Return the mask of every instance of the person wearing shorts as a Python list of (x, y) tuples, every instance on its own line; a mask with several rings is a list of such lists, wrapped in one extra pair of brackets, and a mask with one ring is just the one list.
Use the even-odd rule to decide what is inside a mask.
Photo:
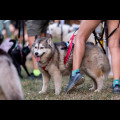
[[(44, 37), (46, 32), (49, 20), (27, 20), (26, 25), (27, 29), (28, 39), (30, 47), (31, 49), (33, 42), (34, 44), (35, 37), (37, 34), (38, 38), (40, 37)], [(37, 66), (36, 61), (33, 55), (32, 54), (33, 67), (34, 69), (32, 74), (31, 75), (32, 78), (41, 78), (42, 76), (41, 77), (41, 72), (39, 70)]]

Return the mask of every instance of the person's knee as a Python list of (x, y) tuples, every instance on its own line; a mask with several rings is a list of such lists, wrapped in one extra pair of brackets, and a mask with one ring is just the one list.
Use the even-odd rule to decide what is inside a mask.
[[(109, 37), (108, 44), (109, 48), (115, 48), (119, 47), (119, 37), (120, 39), (119, 33), (119, 29), (117, 29), (110, 38)], [(112, 33), (113, 29), (114, 31), (115, 29), (118, 25), (119, 21), (117, 20), (109, 20), (107, 21), (108, 23), (108, 32), (109, 34)]]
[(32, 37), (28, 37), (29, 45), (31, 49), (32, 47), (32, 46), (35, 40), (35, 37), (33, 35)]
[(112, 43), (114, 44), (108, 44), (109, 49), (115, 48), (119, 48), (119, 44)]
[(85, 36), (81, 36), (83, 35), (79, 36), (78, 36), (75, 41), (75, 44), (79, 46), (79, 45), (83, 46), (84, 44), (85, 46), (86, 40)]
[(116, 34), (114, 34), (109, 38), (108, 43), (108, 47), (111, 48), (115, 48), (119, 47), (119, 38), (118, 34), (114, 33)]

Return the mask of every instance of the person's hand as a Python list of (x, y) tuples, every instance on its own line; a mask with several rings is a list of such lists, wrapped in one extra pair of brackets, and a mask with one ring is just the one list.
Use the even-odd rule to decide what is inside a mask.
[(15, 32), (15, 27), (11, 24), (10, 23), (9, 28), (10, 32), (13, 33)]
[(3, 29), (2, 32), (3, 36), (6, 36), (7, 34), (7, 33), (6, 29)]

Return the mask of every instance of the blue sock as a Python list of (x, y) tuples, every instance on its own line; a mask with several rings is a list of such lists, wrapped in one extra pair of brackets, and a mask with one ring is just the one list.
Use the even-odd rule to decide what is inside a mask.
[(115, 85), (120, 85), (120, 80), (119, 79), (115, 79), (113, 82), (113, 87), (115, 87)]
[(72, 71), (72, 76), (73, 76), (77, 75), (75, 74), (81, 71), (78, 69), (74, 71)]

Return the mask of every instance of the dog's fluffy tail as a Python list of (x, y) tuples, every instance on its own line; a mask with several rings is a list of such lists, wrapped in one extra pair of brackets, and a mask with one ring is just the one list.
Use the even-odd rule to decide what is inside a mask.
[(108, 79), (108, 75), (111, 69), (108, 57), (106, 55), (104, 58), (104, 62), (102, 67), (102, 71), (104, 76), (104, 79), (107, 80)]
[(0, 88), (2, 92), (5, 97), (5, 99), (10, 100), (23, 100), (24, 98), (21, 85), (20, 80), (18, 76), (18, 74), (15, 67), (14, 66), (10, 60), (6, 57), (3, 58), (5, 59), (1, 58), (0, 61)]
[(10, 55), (13, 49), (14, 49), (16, 44), (16, 40), (12, 40), (14, 39), (10, 40), (10, 42), (14, 43), (13, 44), (11, 48), (10, 48), (8, 52)]

